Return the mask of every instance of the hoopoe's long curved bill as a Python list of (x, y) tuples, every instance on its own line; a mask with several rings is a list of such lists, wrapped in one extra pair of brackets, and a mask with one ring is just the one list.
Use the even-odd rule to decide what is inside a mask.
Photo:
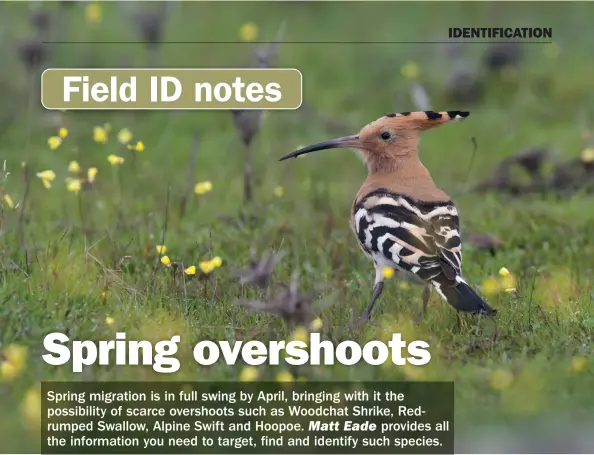
[(286, 155), (278, 160), (281, 161), (291, 158), (295, 158), (301, 155), (317, 151), (336, 148), (357, 148), (361, 147), (360, 139), (358, 135), (354, 135), (350, 136), (347, 136), (331, 140), (308, 146)]

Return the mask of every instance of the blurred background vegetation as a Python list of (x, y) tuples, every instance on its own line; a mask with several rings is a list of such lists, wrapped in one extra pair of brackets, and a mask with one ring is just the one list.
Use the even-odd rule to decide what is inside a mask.
[[(390, 2), (171, 2), (167, 3), (9, 2), (0, 4), (0, 160), (5, 165), (0, 188), (0, 438), (5, 452), (38, 451), (40, 381), (76, 379), (327, 380), (435, 379), (456, 381), (457, 451), (586, 453), (594, 448), (592, 436), (594, 295), (594, 205), (591, 194), (594, 169), (593, 4), (585, 2)], [(279, 164), (280, 157), (302, 145), (357, 132), (365, 124), (389, 112), (421, 110), (471, 110), (467, 121), (427, 133), (421, 143), (421, 158), (443, 190), (451, 194), (461, 209), (466, 276), (499, 312), (497, 323), (465, 317), (458, 328), (453, 310), (434, 296), (427, 319), (415, 325), (421, 292), (403, 284), (389, 283), (371, 324), (361, 328), (356, 322), (371, 293), (373, 269), (360, 252), (348, 226), (349, 207), (366, 172), (354, 153), (334, 151)], [(256, 65), (299, 68), (304, 78), (304, 103), (298, 111), (248, 114), (240, 112), (47, 112), (40, 106), (39, 75), (47, 67), (236, 67)], [(192, 359), (191, 348), (199, 339), (280, 339), (288, 336), (280, 317), (235, 306), (237, 299), (266, 299), (268, 291), (253, 285), (254, 277), (268, 278), (269, 267), (249, 261), (282, 249), (284, 253), (272, 276), (273, 283), (287, 281), (298, 270), (304, 301), (323, 299), (322, 311), (284, 317), (290, 323), (313, 322), (313, 328), (334, 341), (389, 339), (394, 332), (430, 342), (433, 358), (427, 367), (312, 367), (295, 370), (218, 365), (200, 369)], [(165, 377), (147, 367), (91, 367), (76, 376), (66, 367), (51, 367), (41, 362), (43, 336), (56, 330), (76, 339), (111, 339), (116, 331), (125, 331), (130, 339), (159, 340), (181, 335), (181, 372)], [(445, 43), (449, 27), (553, 27), (553, 43)], [(271, 305), (289, 305), (295, 296), (278, 295)]]

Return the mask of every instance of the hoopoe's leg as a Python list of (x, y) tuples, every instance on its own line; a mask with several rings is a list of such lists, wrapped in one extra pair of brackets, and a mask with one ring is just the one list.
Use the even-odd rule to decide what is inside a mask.
[(373, 308), (377, 300), (382, 293), (384, 284), (384, 278), (383, 273), (380, 267), (376, 263), (375, 267), (376, 271), (376, 277), (374, 285), (371, 299), (361, 318), (369, 322), (371, 314)]
[(368, 305), (362, 316), (362, 319), (369, 321), (370, 319), (371, 312), (377, 300), (380, 296), (383, 290), (383, 286), (384, 282), (380, 280), (380, 282), (375, 283), (372, 296)]

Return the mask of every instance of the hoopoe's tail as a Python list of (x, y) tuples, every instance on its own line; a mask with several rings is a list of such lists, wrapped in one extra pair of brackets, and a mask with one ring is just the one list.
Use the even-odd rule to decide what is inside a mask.
[(492, 316), (496, 315), (497, 311), (489, 306), (467, 283), (461, 280), (454, 286), (442, 286), (438, 283), (433, 283), (440, 294), (451, 306), (460, 311), (472, 313), (480, 313)]

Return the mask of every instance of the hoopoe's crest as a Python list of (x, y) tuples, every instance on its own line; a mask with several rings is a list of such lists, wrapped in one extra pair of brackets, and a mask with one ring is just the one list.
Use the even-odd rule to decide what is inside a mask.
[[(351, 215), (351, 225), (364, 252), (373, 262), (376, 270), (376, 279), (372, 299), (366, 311), (367, 318), (376, 300), (382, 292), (384, 279), (383, 270), (387, 267), (396, 269), (413, 282), (435, 288), (441, 297), (456, 309), (474, 313), (496, 314), (466, 282), (462, 276), (462, 247), (460, 238), (458, 210), (445, 192), (438, 188), (418, 157), (418, 146), (421, 132), (446, 123), (466, 118), (470, 113), (462, 111), (425, 112), (405, 112), (386, 115), (363, 127), (357, 135), (343, 137), (309, 146), (285, 156), (282, 160), (321, 150), (335, 148), (356, 148), (365, 156), (369, 174), (354, 200)], [(424, 305), (428, 298), (424, 292)]]
[(425, 111), (417, 112), (404, 112), (388, 114), (366, 125), (361, 131), (361, 135), (364, 135), (366, 130), (370, 129), (372, 133), (377, 128), (384, 128), (388, 130), (401, 131), (422, 131), (453, 121), (460, 120), (468, 116), (470, 112), (460, 111), (447, 111), (443, 112)]

